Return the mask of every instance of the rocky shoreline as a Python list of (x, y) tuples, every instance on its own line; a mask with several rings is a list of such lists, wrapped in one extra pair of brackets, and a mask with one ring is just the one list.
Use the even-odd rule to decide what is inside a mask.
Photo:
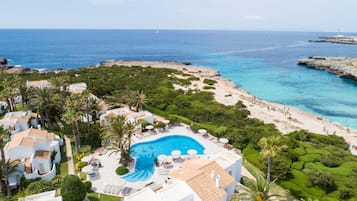
[(335, 74), (340, 77), (355, 80), (357, 81), (357, 58), (347, 57), (326, 57), (315, 56), (304, 59), (299, 59), (297, 64), (321, 70), (324, 70), (333, 74)]
[(357, 38), (356, 36), (352, 36), (336, 35), (338, 36), (326, 37), (319, 37), (319, 39), (315, 40), (309, 40), (309, 42), (329, 43), (344, 44), (353, 45), (357, 45)]

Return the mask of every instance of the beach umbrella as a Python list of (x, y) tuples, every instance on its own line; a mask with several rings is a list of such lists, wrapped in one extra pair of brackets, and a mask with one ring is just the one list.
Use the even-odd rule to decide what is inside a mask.
[(171, 155), (176, 157), (181, 155), (181, 151), (179, 150), (173, 150), (171, 153)]
[(230, 141), (226, 138), (220, 138), (219, 141), (221, 143), (226, 144)]
[(145, 128), (145, 129), (150, 130), (152, 130), (154, 127), (151, 125), (147, 125)]
[(195, 156), (197, 154), (197, 150), (193, 149), (190, 149), (186, 152), (191, 156)]
[(169, 124), (170, 122), (170, 120), (163, 120), (162, 122), (165, 124)]
[(199, 129), (198, 132), (201, 134), (207, 134), (207, 130), (203, 129)]
[(81, 171), (85, 173), (89, 173), (93, 171), (93, 166), (89, 165), (84, 167), (83, 167)]
[(159, 162), (161, 162), (167, 159), (167, 156), (163, 154), (162, 154), (157, 157), (157, 158)]

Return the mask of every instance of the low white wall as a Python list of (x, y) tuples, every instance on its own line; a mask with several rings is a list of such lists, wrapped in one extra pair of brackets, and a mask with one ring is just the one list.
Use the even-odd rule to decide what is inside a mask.
[(52, 180), (56, 175), (56, 167), (54, 164), (52, 167), (52, 170), (45, 174), (41, 175), (39, 175), (37, 170), (36, 170), (32, 173), (30, 174), (26, 174), (28, 173), (24, 172), (24, 175), (26, 179), (32, 179), (39, 178), (47, 180)]

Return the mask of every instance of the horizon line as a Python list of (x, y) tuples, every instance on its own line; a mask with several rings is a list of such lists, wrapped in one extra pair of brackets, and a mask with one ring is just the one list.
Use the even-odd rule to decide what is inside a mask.
[(0, 26), (0, 30), (90, 30), (108, 30), (129, 31), (225, 31), (229, 32), (230, 31), (235, 32), (233, 31), (250, 32), (288, 32), (309, 33), (357, 33), (357, 31), (337, 31), (315, 30), (275, 30), (263, 29), (259, 30), (255, 29), (189, 29), (169, 28), (161, 28), (157, 29), (153, 28), (82, 28), (60, 27), (40, 28), (42, 27), (36, 28), (25, 27), (23, 28), (1, 28)]

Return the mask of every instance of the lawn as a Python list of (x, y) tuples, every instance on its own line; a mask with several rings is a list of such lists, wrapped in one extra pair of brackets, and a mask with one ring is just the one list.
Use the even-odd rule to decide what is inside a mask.
[(90, 201), (118, 201), (123, 200), (119, 197), (103, 194), (99, 194), (99, 197), (98, 194), (99, 193), (93, 192), (89, 193), (88, 192), (87, 197), (88, 197)]
[(61, 175), (62, 177), (63, 178), (68, 175), (68, 165), (66, 153), (66, 148), (64, 144), (61, 148), (61, 163), (59, 164), (59, 168), (57, 165), (57, 175)]

